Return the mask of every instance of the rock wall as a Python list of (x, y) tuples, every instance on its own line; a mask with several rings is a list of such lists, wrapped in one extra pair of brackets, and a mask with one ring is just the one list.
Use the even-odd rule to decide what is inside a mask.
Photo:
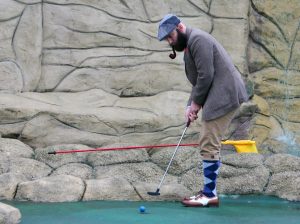
[[(160, 197), (150, 197), (146, 192), (155, 190), (175, 148), (167, 148), (162, 151), (145, 150), (115, 151), (49, 155), (54, 150), (66, 150), (88, 148), (87, 146), (66, 144), (33, 149), (17, 140), (9, 139), (0, 139), (0, 200), (28, 200), (38, 202), (52, 202), (98, 200), (179, 200), (200, 190), (203, 186), (203, 174), (202, 165), (199, 160), (200, 156), (198, 148), (180, 148), (162, 186)], [(300, 201), (300, 158), (286, 154), (277, 154), (268, 157), (258, 154), (234, 154), (223, 155), (218, 184), (218, 193), (223, 194), (260, 194), (273, 195), (293, 201)]]
[[(69, 201), (103, 199), (120, 196), (125, 199), (149, 199), (143, 193), (156, 187), (154, 183), (162, 174), (168, 159), (163, 151), (148, 151), (78, 155), (55, 157), (46, 154), (49, 150), (112, 146), (176, 143), (184, 127), (184, 110), (191, 88), (186, 78), (181, 54), (174, 60), (169, 59), (170, 48), (164, 43), (156, 40), (158, 22), (165, 13), (174, 12), (188, 25), (202, 29), (214, 35), (226, 48), (245, 81), (252, 100), (243, 106), (233, 122), (226, 137), (232, 139), (250, 138), (256, 140), (259, 151), (263, 154), (284, 153), (299, 155), (300, 133), (299, 120), (299, 71), (299, 21), (300, 5), (298, 0), (281, 1), (277, 0), (191, 0), (159, 1), (159, 8), (157, 1), (103, 0), (1, 0), (0, 7), (0, 120), (1, 149), (0, 180), (2, 198), (41, 201)], [(288, 176), (299, 179), (299, 170), (272, 171), (264, 157), (258, 156), (244, 164), (242, 155), (225, 155), (220, 182), (220, 192), (234, 193), (268, 193), (292, 200), (299, 200), (297, 185), (287, 185), (280, 181)], [(197, 190), (201, 181), (195, 177), (200, 173), (198, 165), (199, 155), (197, 149), (187, 149), (175, 162), (165, 188), (167, 193), (164, 199), (178, 198), (178, 188), (185, 195)], [(190, 127), (184, 141), (191, 143), (197, 140), (200, 121)], [(77, 188), (55, 190), (62, 179), (67, 183), (71, 183)], [(105, 189), (123, 185), (125, 190), (118, 191), (120, 195), (112, 195)], [(290, 187), (293, 194), (286, 196), (281, 187)], [(247, 183), (241, 180), (244, 174), (248, 174)], [(243, 165), (231, 163), (236, 160)], [(233, 189), (232, 182), (238, 183)], [(45, 188), (39, 190), (41, 184)], [(276, 155), (269, 158), (277, 159)], [(51, 195), (44, 194), (50, 191)]]
[[(297, 49), (299, 41), (299, 1), (290, 0), (288, 4), (278, 1), (233, 0), (227, 1), (218, 0), (160, 1), (159, 8), (154, 1), (141, 1), (51, 0), (47, 1), (37, 0), (2, 0), (0, 6), (0, 75), (0, 134), (4, 137), (17, 138), (33, 147), (47, 146), (58, 144), (83, 144), (91, 146), (99, 146), (116, 143), (145, 144), (149, 142), (174, 142), (178, 137), (184, 122), (183, 112), (191, 87), (185, 77), (182, 55), (171, 61), (168, 57), (170, 50), (167, 44), (157, 41), (156, 36), (158, 23), (162, 16), (169, 12), (177, 13), (187, 25), (203, 29), (216, 37), (228, 51), (238, 69), (244, 77), (251, 95), (255, 94), (259, 100), (257, 107), (252, 113), (238, 117), (233, 127), (247, 130), (248, 133), (239, 134), (229, 133), (232, 139), (250, 138), (256, 140), (261, 152), (287, 152), (291, 147), (297, 154), (299, 142), (299, 117), (297, 112), (299, 108), (299, 58)], [(199, 122), (190, 131), (188, 140), (197, 139)], [(260, 107), (267, 107), (262, 113)]]
[(299, 155), (300, 144), (299, 107), (300, 103), (299, 99), (300, 93), (300, 59), (299, 55), (300, 33), (300, 2), (296, 0), (281, 1), (277, 0), (273, 1), (263, 0), (251, 0), (250, 14), (249, 19), (250, 29), (248, 47), (248, 54), (249, 79), (253, 84), (253, 89), (254, 93), (265, 99), (268, 105), (268, 114), (264, 113), (264, 122), (260, 125), (259, 129), (269, 130), (269, 134), (264, 136), (262, 149), (269, 150), (273, 152), (286, 152)]
[[(0, 5), (1, 9), (0, 27), (1, 35), (0, 72), (1, 76), (0, 83), (0, 134), (4, 137), (17, 138), (33, 147), (44, 147), (59, 144), (83, 144), (91, 146), (101, 146), (114, 143), (135, 145), (139, 144), (176, 142), (184, 124), (184, 110), (191, 88), (185, 76), (182, 55), (171, 61), (168, 56), (170, 49), (166, 43), (160, 42), (156, 39), (158, 22), (164, 14), (172, 11), (182, 18), (185, 23), (211, 33), (222, 42), (231, 55), (237, 67), (243, 75), (247, 74), (246, 52), (248, 39), (248, 21), (249, 1), (214, 1), (210, 3), (205, 1), (160, 1), (160, 7), (153, 1), (115, 1), (75, 0), (25, 1), (3, 0)], [(187, 141), (197, 139), (199, 122), (189, 130)]]

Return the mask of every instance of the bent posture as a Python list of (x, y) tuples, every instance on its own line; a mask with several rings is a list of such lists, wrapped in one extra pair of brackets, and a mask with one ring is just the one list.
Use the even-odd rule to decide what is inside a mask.
[(225, 50), (215, 38), (202, 30), (186, 27), (177, 16), (168, 14), (159, 22), (158, 37), (159, 41), (166, 40), (174, 50), (170, 56), (173, 60), (176, 56), (176, 52), (184, 51), (185, 72), (188, 79), (193, 86), (190, 97), (188, 101), (185, 116), (192, 122), (198, 118), (198, 113), (202, 108), (202, 121), (199, 144), (203, 161), (204, 179), (204, 187), (197, 195), (182, 199), (182, 203), (187, 206), (218, 206), (219, 202), (216, 190), (216, 182), (220, 165), (220, 157), (221, 141), (224, 134), (240, 105), (248, 99), (244, 83), (239, 72), (235, 67), (231, 59)]

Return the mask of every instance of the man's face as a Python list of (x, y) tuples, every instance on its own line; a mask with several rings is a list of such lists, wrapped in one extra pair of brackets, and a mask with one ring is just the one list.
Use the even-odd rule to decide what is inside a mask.
[(184, 50), (186, 48), (187, 44), (187, 38), (185, 34), (181, 32), (177, 29), (176, 29), (172, 31), (166, 38), (167, 41), (172, 48), (173, 46), (175, 50), (180, 52)]
[(176, 29), (174, 30), (168, 35), (166, 39), (170, 46), (173, 46), (175, 43), (176, 45), (178, 34), (176, 30)]

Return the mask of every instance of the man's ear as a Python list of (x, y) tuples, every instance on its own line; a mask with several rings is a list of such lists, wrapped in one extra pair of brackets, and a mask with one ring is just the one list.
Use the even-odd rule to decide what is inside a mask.
[(177, 26), (177, 28), (180, 32), (184, 33), (185, 31), (185, 25), (184, 27), (183, 23), (179, 23)]

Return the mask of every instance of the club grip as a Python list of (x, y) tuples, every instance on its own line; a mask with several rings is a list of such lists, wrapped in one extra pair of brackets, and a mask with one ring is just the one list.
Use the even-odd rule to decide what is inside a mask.
[(189, 118), (186, 124), (186, 127), (189, 127), (191, 123), (191, 120)]
[(53, 152), (48, 152), (48, 154), (51, 154), (56, 155), (56, 151), (51, 151)]

